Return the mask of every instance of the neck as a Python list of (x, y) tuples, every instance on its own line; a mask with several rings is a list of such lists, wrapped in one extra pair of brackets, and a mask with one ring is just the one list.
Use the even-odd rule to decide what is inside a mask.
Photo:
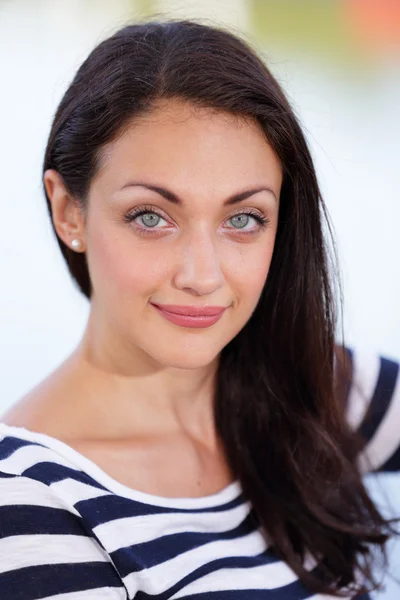
[[(150, 357), (138, 349), (129, 348), (129, 363), (126, 355), (121, 350), (121, 344), (113, 344), (110, 340), (104, 344), (94, 341), (88, 328), (75, 352), (70, 357), (69, 366), (74, 372), (74, 380), (79, 387), (80, 411), (84, 410), (87, 414), (86, 422), (91, 422), (89, 414), (96, 414), (96, 427), (111, 436), (126, 437), (140, 433), (146, 435), (160, 435), (174, 433), (185, 433), (212, 446), (216, 443), (214, 424), (213, 402), (216, 373), (218, 362), (196, 369), (183, 369), (159, 365)], [(118, 352), (113, 352), (113, 348), (118, 348)]]

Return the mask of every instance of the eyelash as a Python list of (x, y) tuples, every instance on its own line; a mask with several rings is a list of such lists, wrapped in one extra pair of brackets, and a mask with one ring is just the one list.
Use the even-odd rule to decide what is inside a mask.
[[(146, 205), (142, 207), (137, 207), (124, 216), (124, 222), (130, 223), (142, 215), (149, 213), (155, 214), (165, 220), (167, 219), (153, 207), (149, 205)], [(251, 209), (250, 210), (246, 210), (236, 213), (229, 218), (231, 218), (241, 215), (248, 215), (254, 218), (257, 222), (262, 230), (266, 229), (270, 223), (270, 219)], [(137, 225), (142, 233), (152, 235), (155, 231), (159, 231), (158, 229)], [(233, 230), (240, 233), (240, 235), (253, 235), (258, 233), (259, 229), (247, 231), (243, 231), (233, 228)]]

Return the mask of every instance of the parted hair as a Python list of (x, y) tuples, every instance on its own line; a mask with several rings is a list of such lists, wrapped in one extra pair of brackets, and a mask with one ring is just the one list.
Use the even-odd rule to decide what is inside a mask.
[[(334, 332), (337, 320), (330, 246), (325, 238), (329, 223), (310, 152), (298, 121), (282, 89), (261, 57), (243, 37), (225, 28), (192, 20), (175, 20), (158, 18), (127, 25), (97, 45), (79, 68), (56, 110), (45, 153), (43, 170), (56, 169), (68, 190), (85, 211), (90, 183), (98, 170), (104, 145), (115, 140), (134, 119), (152, 110), (160, 100), (182, 99), (198, 107), (205, 107), (256, 121), (281, 162), (283, 173), (277, 234), (269, 274), (257, 306), (246, 325), (221, 351), (214, 401), (215, 422), (230, 465), (251, 504), (251, 515), (279, 559), (285, 560), (310, 591), (338, 595), (358, 594), (380, 588), (373, 571), (377, 554), (387, 563), (385, 543), (393, 532), (391, 521), (383, 518), (366, 491), (357, 465), (355, 441), (347, 426), (334, 389)], [(93, 291), (84, 253), (75, 253), (57, 236), (58, 243), (71, 274), (83, 294), (90, 300)], [(305, 559), (310, 556), (318, 563), (314, 568), (306, 568)], [(51, 205), (44, 189), (50, 216)]]

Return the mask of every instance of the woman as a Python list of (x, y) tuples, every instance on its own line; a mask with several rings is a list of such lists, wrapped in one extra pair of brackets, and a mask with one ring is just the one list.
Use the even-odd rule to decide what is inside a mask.
[(372, 503), (362, 483), (355, 455), (359, 448), (345, 423), (334, 385), (334, 310), (322, 224), (324, 209), (309, 151), (298, 123), (277, 82), (253, 51), (230, 33), (190, 21), (131, 24), (97, 46), (82, 65), (59, 105), (49, 137), (43, 168), (44, 188), (55, 233), (71, 274), (90, 302), (90, 317), (80, 344), (61, 366), (3, 417), (0, 466), (3, 504), (1, 598), (235, 598), (303, 599), (312, 597), (364, 597), (375, 584), (371, 569), (374, 551), (382, 548), (392, 529)]

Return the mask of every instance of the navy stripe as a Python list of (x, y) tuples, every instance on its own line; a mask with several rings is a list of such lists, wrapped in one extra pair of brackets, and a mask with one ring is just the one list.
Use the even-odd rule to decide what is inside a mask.
[(87, 518), (92, 528), (105, 523), (124, 518), (162, 514), (171, 514), (177, 512), (172, 508), (145, 504), (125, 497), (109, 495), (78, 501), (75, 505), (76, 509)]
[[(298, 579), (288, 585), (270, 589), (259, 589), (227, 590), (209, 591), (180, 597), (181, 600), (187, 599), (194, 600), (247, 600), (251, 597), (251, 600), (305, 600), (309, 598), (313, 595)], [(256, 561), (257, 557), (240, 557), (236, 559), (221, 559), (210, 563), (215, 567), (210, 570), (216, 570), (226, 568), (244, 568), (257, 566)], [(190, 583), (193, 578), (191, 573), (174, 586), (165, 592), (157, 595), (150, 595), (140, 590), (135, 596), (135, 600), (167, 600), (177, 591)], [(205, 575), (209, 572), (208, 564), (196, 571), (196, 579)], [(265, 558), (261, 558), (259, 564), (265, 563)], [(263, 557), (264, 553), (258, 557)], [(249, 565), (250, 560), (253, 564)]]
[(92, 527), (118, 519), (141, 516), (161, 514), (199, 514), (224, 512), (240, 505), (243, 501), (241, 493), (233, 500), (219, 506), (215, 506), (204, 508), (186, 508), (168, 507), (146, 504), (132, 499), (110, 494), (77, 502), (75, 506), (80, 513), (86, 515)]
[[(21, 473), (21, 475), (48, 485), (61, 480), (67, 479), (72, 479), (90, 485), (103, 491), (110, 491), (84, 472), (78, 469), (69, 467), (56, 463), (50, 462), (46, 460), (38, 462)], [(48, 446), (34, 442), (25, 440), (10, 436), (1, 439), (0, 450), (0, 459), (11, 457), (14, 452), (23, 447), (30, 446), (34, 446), (43, 448), (49, 450)]]
[(372, 439), (386, 413), (391, 402), (397, 379), (399, 370), (399, 364), (393, 361), (380, 357), (380, 369), (378, 378), (374, 392), (366, 415), (359, 429), (360, 434), (367, 442)]
[(93, 487), (103, 491), (109, 491), (109, 490), (84, 472), (76, 469), (53, 462), (43, 461), (44, 462), (39, 462), (23, 471), (21, 475), (45, 484), (49, 486), (54, 483), (67, 479), (74, 480), (81, 483), (88, 484)]
[(8, 479), (13, 478), (19, 477), (19, 475), (15, 475), (14, 473), (5, 473), (1, 471), (0, 472), (0, 478)]
[[(50, 485), (55, 482), (66, 479), (73, 479), (82, 483), (88, 484), (103, 491), (110, 491), (94, 479), (84, 472), (77, 468), (68, 467), (60, 464), (47, 461), (40, 461), (26, 469), (21, 474), (21, 475), (41, 482)], [(0, 449), (0, 459), (7, 458), (11, 456), (14, 452), (23, 447), (30, 446), (37, 446), (49, 450), (48, 446), (34, 442), (24, 440), (11, 436), (7, 436), (1, 440)], [(49, 449), (53, 452), (55, 450)]]
[[(249, 514), (239, 526), (227, 531), (219, 532), (193, 532), (189, 531), (167, 535), (140, 544), (125, 548), (121, 548), (109, 554), (114, 564), (118, 564), (118, 569), (122, 579), (134, 570), (135, 572), (155, 566), (193, 549), (220, 540), (233, 540), (250, 533), (255, 530), (254, 518)], [(267, 563), (274, 562), (279, 560), (272, 554), (267, 557)], [(137, 555), (140, 555), (140, 565), (137, 561)], [(137, 550), (140, 545), (140, 551)]]
[(33, 446), (42, 447), (47, 449), (47, 447), (41, 444), (35, 442), (29, 441), (14, 437), (10, 436), (6, 436), (1, 440), (0, 449), (0, 460), (5, 459), (11, 456), (14, 452), (23, 447), (33, 445)]
[(0, 520), (1, 524), (0, 534), (0, 538), (5, 538), (9, 536), (18, 535), (57, 534), (55, 535), (81, 535), (88, 536), (80, 524), (81, 518), (63, 509), (29, 505), (8, 505), (6, 506), (0, 506)]
[(59, 594), (75, 592), (105, 587), (123, 587), (117, 574), (111, 565), (103, 562), (89, 562), (91, 563), (41, 565), (32, 567), (27, 567), (2, 573), (0, 573), (0, 580), (1, 600), (38, 600), (45, 597)]
[(397, 449), (388, 460), (378, 467), (374, 472), (396, 472), (400, 471), (400, 445)]

